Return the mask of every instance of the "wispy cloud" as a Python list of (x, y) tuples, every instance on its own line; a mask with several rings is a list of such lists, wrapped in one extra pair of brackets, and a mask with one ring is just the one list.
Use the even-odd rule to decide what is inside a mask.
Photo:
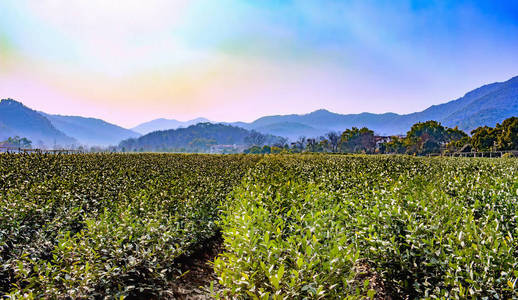
[(408, 112), (449, 100), (478, 85), (516, 75), (518, 67), (518, 5), (512, 2), (476, 1), (344, 1), (328, 0), (324, 1), (180, 0), (88, 0), (5, 0), (0, 2), (0, 97), (18, 97), (30, 106), (51, 112), (72, 113), (86, 112), (128, 126), (152, 117), (165, 116), (189, 118), (201, 115), (214, 119), (250, 120), (263, 114), (274, 113), (302, 112), (323, 107), (346, 113), (366, 111), (381, 112), (387, 111)]

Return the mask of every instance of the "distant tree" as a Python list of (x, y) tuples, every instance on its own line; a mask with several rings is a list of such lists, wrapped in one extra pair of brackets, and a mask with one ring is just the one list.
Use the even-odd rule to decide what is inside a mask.
[(446, 129), (447, 133), (447, 141), (446, 148), (447, 152), (454, 152), (458, 151), (464, 147), (466, 145), (470, 143), (470, 138), (464, 131), (460, 130), (457, 126), (453, 128), (448, 128)]
[(245, 143), (250, 146), (261, 146), (265, 143), (266, 139), (266, 137), (262, 134), (254, 130), (252, 130), (249, 135), (245, 137)]
[(287, 146), (288, 139), (284, 137), (278, 137), (276, 141), (273, 144), (273, 146), (280, 148), (284, 148), (285, 146), (286, 144)]
[(262, 152), (262, 148), (258, 146), (253, 146), (249, 148), (244, 150), (244, 153), (249, 154), (261, 154)]
[(33, 147), (32, 146), (32, 141), (31, 141), (24, 137), (22, 138), (18, 137), (20, 136), (16, 136), (14, 137), (10, 137), (4, 142), (10, 147), (29, 148)]
[(468, 134), (458, 128), (458, 126), (453, 127), (455, 128), (447, 128), (447, 136), (449, 141), (455, 141), (460, 140), (464, 138), (468, 137)]
[(321, 150), (322, 148), (322, 152), (330, 152), (331, 150), (331, 148), (328, 140), (327, 139), (323, 139), (319, 141), (319, 146)]
[(304, 136), (300, 136), (295, 143), (296, 146), (299, 151), (300, 151), (304, 150), (306, 142), (306, 137)]
[(214, 139), (196, 138), (195, 138), (188, 144), (191, 149), (196, 150), (206, 151), (207, 150), (212, 146), (217, 144), (217, 143)]
[(479, 127), (472, 131), (471, 143), (474, 149), (478, 151), (488, 151), (493, 150), (496, 145), (498, 138), (498, 130), (487, 126), (482, 126), (484, 127)]
[(496, 143), (499, 150), (518, 150), (518, 117), (512, 117), (503, 121), (501, 125), (497, 123), (496, 130), (497, 134), (498, 134)]
[(407, 153), (412, 154), (424, 154), (440, 152), (441, 146), (449, 141), (449, 135), (447, 129), (438, 122), (433, 120), (414, 124), (408, 132), (406, 138)]
[(471, 140), (469, 136), (466, 135), (466, 136), (459, 139), (451, 140), (446, 146), (447, 151), (451, 153), (454, 152), (460, 151), (462, 149), (467, 145), (470, 144)]
[(326, 134), (327, 140), (328, 141), (327, 144), (328, 144), (331, 151), (332, 152), (334, 153), (338, 151), (338, 147), (340, 139), (340, 135), (339, 135), (335, 132), (330, 132)]
[(339, 143), (341, 152), (354, 153), (364, 152), (367, 153), (373, 153), (376, 145), (376, 141), (374, 136), (374, 132), (365, 127), (359, 129), (355, 127), (350, 128), (352, 129), (347, 129), (341, 134)]
[(317, 139), (313, 138), (308, 138), (306, 142), (307, 148), (308, 151), (313, 152), (317, 152), (317, 145), (318, 147)]
[(276, 154), (281, 153), (285, 150), (283, 148), (275, 146), (272, 146), (271, 149), (271, 153)]

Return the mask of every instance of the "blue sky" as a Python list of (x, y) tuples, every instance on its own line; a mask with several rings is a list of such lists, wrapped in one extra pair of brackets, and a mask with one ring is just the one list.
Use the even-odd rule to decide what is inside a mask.
[(340, 113), (385, 112), (409, 113), (462, 96), (466, 92), (483, 84), (506, 80), (518, 74), (518, 1), (344, 1), (160, 0), (128, 0), (124, 1), (90, 0), (1, 0), (0, 6), (0, 97), (16, 98), (31, 107), (53, 113), (88, 115), (129, 126), (157, 117), (187, 119), (202, 116), (215, 120), (249, 121), (266, 114), (305, 113), (322, 107)]

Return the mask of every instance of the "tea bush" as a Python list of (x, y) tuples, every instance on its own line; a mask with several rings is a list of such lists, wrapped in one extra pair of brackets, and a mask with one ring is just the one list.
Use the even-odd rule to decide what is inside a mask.
[[(477, 158), (420, 158), (404, 156), (286, 155), (265, 155), (84, 154), (80, 155), (2, 154), (0, 158), (0, 294), (16, 297), (37, 298), (118, 298), (123, 297), (166, 298), (180, 274), (179, 256), (189, 256), (222, 231), (224, 251), (213, 263), (222, 288), (216, 292), (220, 297), (262, 299), (373, 298), (380, 292), (399, 298), (518, 298), (518, 160)], [(374, 277), (360, 273), (367, 269), (373, 271)]]
[(0, 293), (15, 296), (56, 298), (66, 296), (77, 298), (106, 295), (159, 297), (180, 272), (175, 268), (176, 258), (195, 250), (217, 234), (218, 207), (249, 168), (259, 159), (252, 156), (183, 155), (151, 154), (26, 155), (0, 155)]
[(259, 163), (232, 194), (233, 200), (228, 202), (221, 222), (227, 251), (216, 260), (215, 268), (224, 287), (221, 296), (232, 297), (242, 295), (257, 299), (330, 298), (374, 296), (375, 291), (355, 280), (353, 266), (359, 262), (367, 262), (383, 279), (388, 293), (396, 297), (425, 298), (459, 298), (474, 297), (507, 298), (518, 297), (518, 225), (518, 165), (515, 161), (498, 159), (418, 158), (402, 156), (271, 156)]

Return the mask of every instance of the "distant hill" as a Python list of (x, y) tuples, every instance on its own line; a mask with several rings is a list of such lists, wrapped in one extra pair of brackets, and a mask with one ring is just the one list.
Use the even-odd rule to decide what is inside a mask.
[(51, 115), (40, 112), (43, 115), (58, 129), (68, 135), (77, 139), (79, 143), (87, 145), (103, 146), (116, 145), (121, 141), (125, 139), (139, 137), (139, 133), (126, 129), (99, 119), (74, 116)]
[(143, 123), (131, 129), (134, 131), (142, 134), (146, 134), (155, 131), (162, 130), (175, 129), (183, 127), (186, 127), (200, 123), (205, 123), (210, 121), (204, 118), (199, 118), (183, 122), (173, 119), (166, 119), (162, 118), (158, 119)]
[[(341, 131), (354, 126), (366, 126), (381, 134), (387, 134), (395, 129), (386, 127), (387, 122), (393, 122), (401, 116), (393, 113), (379, 114), (374, 114), (368, 113), (344, 115), (333, 113), (324, 109), (320, 109), (311, 113), (302, 115), (282, 115), (262, 117), (251, 123), (239, 124), (243, 127), (265, 133), (283, 136), (283, 133), (289, 132), (288, 138), (293, 140), (300, 136), (306, 136), (308, 137), (322, 135), (330, 131)], [(403, 125), (399, 127), (405, 131), (409, 129), (412, 124), (408, 126)]]
[[(251, 132), (243, 128), (223, 124), (200, 123), (184, 128), (173, 129), (162, 131), (155, 131), (135, 139), (130, 139), (122, 141), (119, 145), (120, 148), (124, 148), (128, 151), (138, 150), (151, 151), (178, 151), (179, 149), (202, 150), (207, 149), (212, 145), (231, 145), (244, 146), (247, 142), (247, 137), (251, 136)], [(266, 136), (262, 135), (265, 139), (265, 143), (275, 143), (279, 138), (270, 135)]]
[(5, 99), (0, 101), (0, 140), (5, 140), (6, 138), (16, 136), (25, 137), (32, 141), (34, 146), (42, 144), (49, 146), (57, 145), (66, 146), (77, 143), (77, 140), (68, 136), (56, 128), (46, 117), (35, 111), (25, 106), (20, 102), (10, 99)]
[(237, 122), (232, 124), (248, 129), (253, 129), (266, 133), (284, 136), (287, 132), (291, 139), (300, 135), (309, 136), (322, 135), (329, 131), (342, 131), (353, 126), (360, 127), (365, 126), (373, 130), (378, 134), (384, 135), (403, 134), (407, 132), (412, 125), (418, 122), (430, 120), (436, 120), (449, 127), (457, 126), (461, 129), (468, 132), (480, 126), (494, 126), (509, 117), (518, 115), (518, 76), (505, 82), (489, 84), (469, 92), (460, 98), (443, 104), (431, 106), (424, 111), (403, 115), (393, 113), (375, 114), (370, 113), (352, 114), (341, 114), (333, 113), (323, 109), (308, 114), (300, 115), (293, 114), (289, 115), (265, 116), (250, 123)]
[[(207, 127), (200, 133), (194, 133), (194, 129), (165, 134), (163, 142), (157, 137), (164, 134), (153, 132), (185, 127), (208, 122), (204, 117), (184, 122), (171, 119), (158, 119), (144, 123), (130, 130), (111, 124), (99, 119), (69, 116), (51, 115), (37, 112), (12, 99), (0, 101), (0, 140), (17, 135), (31, 139), (36, 146), (40, 141), (51, 147), (55, 143), (60, 145), (83, 144), (104, 146), (118, 143), (122, 140), (131, 139), (144, 147), (161, 145), (165, 147), (187, 147), (193, 139), (200, 139), (196, 143), (238, 144), (243, 143), (240, 139), (252, 129), (267, 135), (287, 137), (293, 141), (301, 136), (312, 137), (323, 135), (330, 131), (342, 131), (348, 128), (366, 126), (381, 135), (405, 134), (414, 123), (430, 120), (436, 120), (449, 127), (457, 126), (468, 133), (479, 126), (494, 126), (507, 118), (518, 115), (518, 76), (507, 81), (488, 84), (467, 93), (462, 97), (446, 103), (432, 106), (420, 112), (402, 115), (394, 113), (375, 114), (371, 113), (351, 114), (337, 114), (324, 109), (301, 115), (297, 114), (266, 116), (249, 123), (242, 122), (220, 123), (219, 125), (231, 125), (234, 129), (223, 127)], [(139, 133), (147, 134), (137, 140)], [(226, 141), (225, 135), (233, 136)], [(220, 136), (217, 130), (223, 131)], [(245, 130), (239, 133), (239, 129)]]
[(322, 134), (323, 128), (315, 128), (301, 123), (293, 122), (279, 122), (277, 123), (269, 124), (262, 126), (255, 127), (254, 130), (264, 133), (269, 134), (273, 134), (285, 137), (291, 140), (295, 140), (302, 135), (309, 136), (317, 136)]

